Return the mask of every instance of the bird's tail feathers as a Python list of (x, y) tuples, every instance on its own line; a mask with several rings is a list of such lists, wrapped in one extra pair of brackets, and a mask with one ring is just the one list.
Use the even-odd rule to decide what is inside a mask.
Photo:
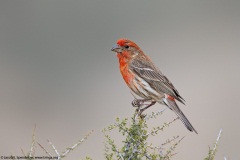
[(175, 101), (176, 100), (173, 100), (169, 98), (166, 96), (167, 97), (163, 98), (163, 101), (168, 107), (169, 108), (173, 111), (175, 112), (175, 113), (180, 119), (188, 130), (192, 132), (194, 131), (197, 135), (198, 134), (197, 132), (191, 124), (184, 114), (180, 109)]

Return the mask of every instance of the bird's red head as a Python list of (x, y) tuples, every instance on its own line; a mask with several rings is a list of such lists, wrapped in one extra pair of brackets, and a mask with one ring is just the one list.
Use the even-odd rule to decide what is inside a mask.
[(117, 42), (117, 43), (111, 50), (118, 53), (118, 57), (133, 58), (137, 55), (142, 52), (141, 50), (136, 43), (132, 42), (131, 40), (125, 39), (119, 39)]
[(140, 47), (136, 46), (138, 45), (133, 42), (133, 41), (126, 39), (119, 39), (117, 42), (118, 45), (122, 47), (126, 47), (126, 46), (138, 48)]

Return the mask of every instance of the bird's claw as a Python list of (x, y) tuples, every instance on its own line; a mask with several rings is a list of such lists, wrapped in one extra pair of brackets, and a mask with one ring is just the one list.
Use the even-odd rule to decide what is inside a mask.
[(147, 114), (142, 114), (142, 111), (139, 116), (142, 120), (143, 119), (145, 118)]
[(142, 113), (144, 110), (145, 109), (140, 109), (140, 108), (139, 106), (136, 110), (136, 114), (142, 119), (144, 119), (146, 116), (146, 114), (142, 114)]
[(140, 99), (134, 99), (132, 102), (132, 106), (135, 107), (141, 108), (139, 107), (143, 106), (144, 102), (144, 101)]
[[(149, 101), (150, 100), (144, 99), (135, 99), (132, 101), (132, 105), (133, 107), (137, 107), (136, 111), (140, 117), (140, 118), (144, 119), (142, 118), (146, 117), (146, 114), (142, 114), (142, 112), (146, 110), (148, 108), (156, 103), (156, 101), (150, 101), (152, 103), (148, 104), (146, 104), (144, 103)], [(146, 107), (142, 108), (141, 107), (145, 105), (148, 105)]]

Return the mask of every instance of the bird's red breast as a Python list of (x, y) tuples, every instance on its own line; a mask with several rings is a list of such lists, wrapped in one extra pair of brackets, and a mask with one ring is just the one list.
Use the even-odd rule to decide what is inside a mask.
[(124, 53), (118, 53), (117, 56), (119, 60), (119, 65), (120, 71), (122, 75), (123, 78), (127, 84), (127, 85), (131, 85), (130, 84), (132, 81), (134, 76), (133, 75), (129, 69), (129, 63), (128, 63), (130, 58), (127, 52), (122, 52)]

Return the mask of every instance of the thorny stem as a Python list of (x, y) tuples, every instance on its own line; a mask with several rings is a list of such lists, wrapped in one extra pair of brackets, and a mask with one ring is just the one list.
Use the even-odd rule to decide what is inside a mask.
[(209, 160), (213, 159), (214, 155), (215, 155), (218, 143), (220, 139), (222, 133), (222, 129), (221, 128), (219, 132), (215, 143), (211, 153), (209, 157)]

